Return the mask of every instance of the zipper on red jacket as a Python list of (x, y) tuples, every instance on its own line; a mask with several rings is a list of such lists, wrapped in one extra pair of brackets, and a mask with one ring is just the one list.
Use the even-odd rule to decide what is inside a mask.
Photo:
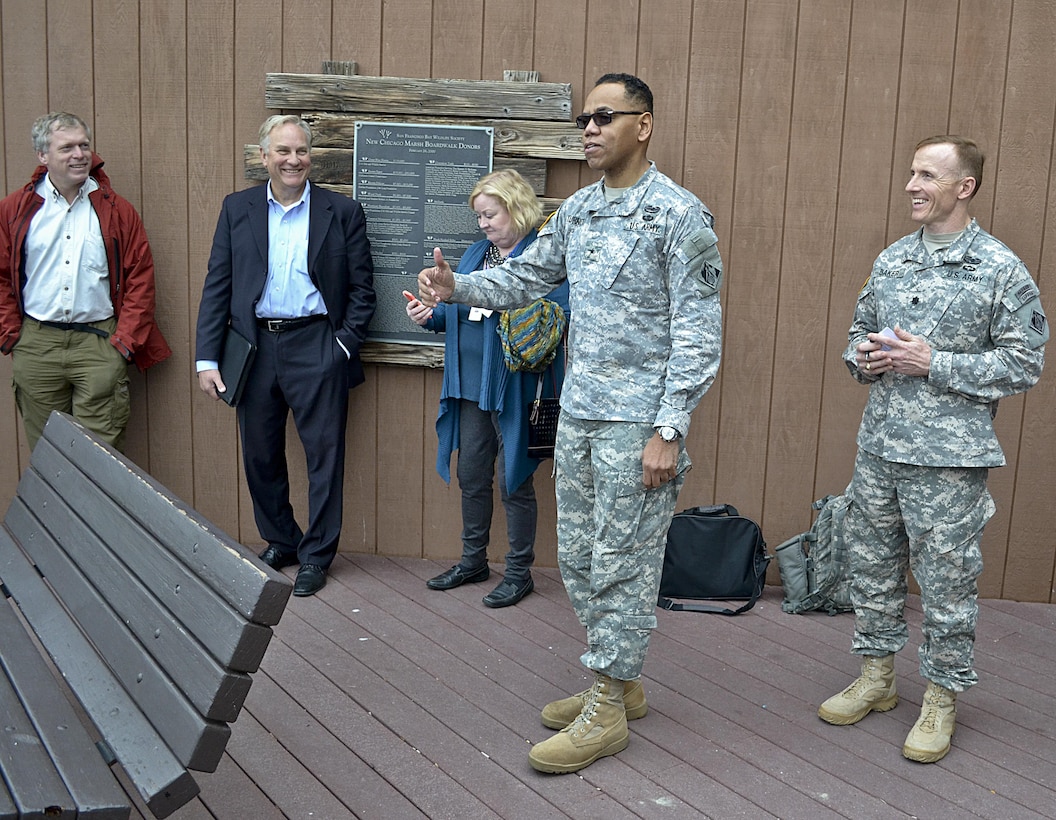
[(122, 270), (119, 243), (117, 237), (114, 237), (113, 241), (114, 249), (114, 254), (116, 262), (116, 279), (115, 296), (120, 293), (122, 281)]

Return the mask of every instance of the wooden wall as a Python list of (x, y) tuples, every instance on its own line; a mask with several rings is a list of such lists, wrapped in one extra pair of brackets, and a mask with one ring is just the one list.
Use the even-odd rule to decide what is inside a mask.
[[(71, 109), (88, 119), (115, 187), (141, 210), (157, 261), (158, 314), (175, 356), (145, 375), (136, 375), (128, 454), (184, 499), (249, 545), (259, 543), (241, 474), (234, 414), (200, 395), (193, 378), (193, 328), (215, 219), (224, 194), (244, 186), (242, 152), (265, 117), (264, 80), (266, 72), (318, 72), (323, 60), (356, 60), (363, 75), (500, 79), (504, 69), (537, 69), (544, 81), (572, 83), (577, 113), (588, 85), (604, 71), (629, 71), (644, 77), (656, 94), (656, 127), (651, 154), (663, 171), (699, 195), (714, 211), (726, 268), (724, 359), (719, 379), (696, 413), (689, 444), (695, 464), (679, 506), (726, 501), (760, 522), (771, 546), (810, 525), (810, 500), (843, 489), (851, 474), (855, 434), (866, 392), (846, 374), (840, 358), (858, 289), (879, 249), (912, 229), (902, 188), (914, 142), (933, 133), (960, 132), (980, 140), (989, 158), (974, 213), (1027, 262), (1055, 316), (1056, 223), (1050, 216), (1056, 95), (1056, 18), (1049, 0), (533, 0), (184, 0), (0, 0), (0, 187), (7, 192), (25, 183), (35, 163), (27, 134), (33, 118), (49, 110)], [(447, 559), (458, 554), (458, 494), (433, 472), (438, 372), (375, 364), (351, 404), (344, 549)], [(1054, 599), (1056, 506), (1051, 499), (1053, 376), (1048, 373), (1031, 393), (1003, 402), (997, 424), (1009, 463), (990, 477), (999, 510), (985, 534), (984, 595), (1038, 601)], [(29, 457), (9, 389), (0, 390), (0, 502), (5, 506)], [(542, 500), (538, 561), (554, 564), (552, 481), (545, 466), (536, 478)], [(552, 162), (548, 195), (565, 196), (594, 177), (576, 162)], [(303, 468), (293, 444), (299, 505), (304, 505)], [(493, 557), (506, 551), (500, 513)], [(10, 382), (10, 359), (1, 359), (0, 381)]]

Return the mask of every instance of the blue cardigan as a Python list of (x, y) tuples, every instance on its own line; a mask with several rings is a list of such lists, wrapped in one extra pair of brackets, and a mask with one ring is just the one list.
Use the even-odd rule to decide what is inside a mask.
[[(534, 401), (538, 378), (536, 374), (510, 372), (504, 364), (501, 345), (497, 332), (499, 311), (484, 319), (484, 350), (479, 377), (482, 410), (496, 410), (505, 453), (505, 480), (508, 493), (514, 492), (538, 467), (541, 460), (527, 457), (527, 424), (529, 404)], [(424, 328), (445, 334), (445, 365), (436, 427), (438, 438), (436, 469), (445, 482), (450, 483), (450, 462), (452, 453), (459, 448), (459, 401), (461, 395), (458, 348), (458, 305), (442, 303), (435, 307)], [(490, 242), (485, 239), (475, 243), (465, 251), (458, 266), (458, 273), (469, 273), (482, 269), (484, 256)], [(564, 375), (564, 345), (563, 341), (554, 366), (556, 394), (548, 373), (545, 378), (545, 396), (559, 395)], [(547, 297), (569, 311), (567, 281), (552, 291)], [(535, 240), (536, 233), (533, 229), (509, 254), (516, 257)], [(498, 397), (495, 407), (490, 406), (489, 395)]]

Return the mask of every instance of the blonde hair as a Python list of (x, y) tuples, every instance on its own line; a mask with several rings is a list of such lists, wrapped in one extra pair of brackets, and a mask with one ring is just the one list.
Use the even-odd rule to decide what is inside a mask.
[(518, 171), (511, 169), (505, 169), (487, 174), (477, 182), (468, 198), (469, 205), (472, 209), (475, 199), (482, 194), (493, 196), (500, 201), (509, 213), (514, 226), (520, 233), (525, 234), (540, 223), (542, 219), (542, 209), (534, 192)]

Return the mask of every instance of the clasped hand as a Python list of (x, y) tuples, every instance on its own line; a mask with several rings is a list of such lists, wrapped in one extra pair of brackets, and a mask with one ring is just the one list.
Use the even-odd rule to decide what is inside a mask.
[(856, 362), (859, 371), (869, 376), (879, 377), (888, 372), (912, 376), (927, 376), (930, 371), (930, 364), (932, 349), (922, 337), (916, 336), (896, 325), (894, 331), (896, 339), (876, 332), (867, 334), (868, 340), (857, 345)]

